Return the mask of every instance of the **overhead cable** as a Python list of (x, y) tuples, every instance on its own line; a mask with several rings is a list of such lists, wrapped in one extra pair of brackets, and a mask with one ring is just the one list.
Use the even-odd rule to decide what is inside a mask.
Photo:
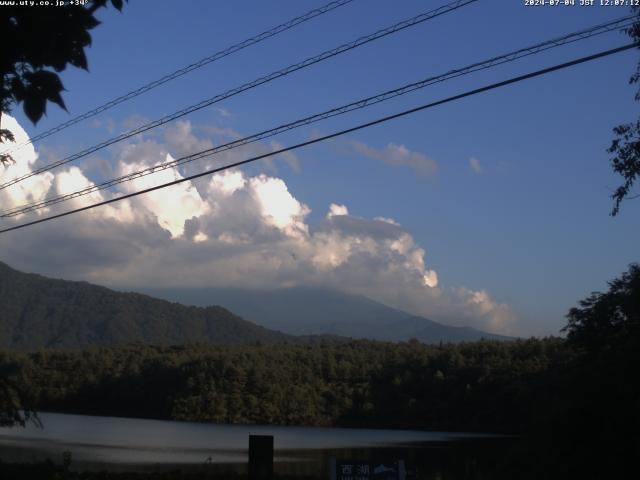
[(9, 227), (0, 230), (0, 234), (24, 228), (82, 212), (172, 186), (260, 160), (265, 158), (301, 148), (380, 124), (424, 110), (502, 87), (536, 77), (608, 56), (637, 47), (640, 43), (632, 43), (626, 45), (587, 56), (515, 77), (472, 90), (453, 96), (406, 110), (346, 129), (273, 151), (220, 167), (208, 170), (169, 182), (78, 208), (32, 221)]
[(346, 52), (371, 42), (453, 11), (480, 0), (457, 0), (375, 32), (312, 57), (242, 85), (156, 120), (148, 123), (79, 152), (34, 170), (27, 174), (15, 178), (0, 185), (0, 190), (13, 185), (31, 177), (69, 163), (96, 152), (106, 147), (117, 143), (187, 115), (256, 87)]
[(237, 43), (155, 80), (77, 116), (33, 137), (11, 150), (6, 150), (3, 154), (11, 153), (26, 145), (30, 144), (50, 136), (80, 122), (93, 117), (110, 109), (115, 106), (132, 99), (162, 85), (200, 68), (279, 34), (316, 17), (352, 2), (354, 0), (335, 0), (323, 6), (313, 10), (243, 41)]
[(631, 24), (628, 16), (624, 18), (598, 25), (526, 47), (438, 75), (369, 97), (282, 125), (199, 152), (155, 165), (62, 195), (14, 207), (0, 212), (0, 217), (13, 217), (106, 189), (122, 183), (188, 163), (283, 133), (300, 127), (367, 107), (435, 84), (507, 63), (554, 48), (622, 28)]

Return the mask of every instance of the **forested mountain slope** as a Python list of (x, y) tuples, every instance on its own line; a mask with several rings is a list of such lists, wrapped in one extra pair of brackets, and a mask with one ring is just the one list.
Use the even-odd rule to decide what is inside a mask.
[(234, 344), (258, 342), (270, 343), (295, 339), (287, 335), (258, 326), (239, 317), (219, 306), (199, 307), (190, 307), (136, 293), (123, 293), (87, 283), (50, 279), (39, 275), (21, 273), (0, 262), (0, 348), (27, 351), (48, 347), (82, 347), (90, 345), (111, 345), (138, 342), (166, 345), (202, 342), (217, 344)]

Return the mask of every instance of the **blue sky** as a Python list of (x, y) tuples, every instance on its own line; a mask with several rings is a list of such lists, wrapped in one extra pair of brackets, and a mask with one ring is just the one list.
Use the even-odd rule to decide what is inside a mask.
[[(638, 260), (640, 200), (624, 202), (620, 216), (610, 217), (612, 190), (620, 184), (607, 162), (612, 126), (635, 119), (639, 109), (627, 80), (639, 59), (635, 50), (452, 103), (296, 152), (299, 169), (283, 161), (248, 168), (247, 176), (264, 172), (283, 180), (292, 196), (310, 209), (305, 221), (312, 232), (324, 219), (330, 204), (346, 205), (351, 216), (365, 219), (392, 218), (411, 234), (414, 243), (425, 250), (426, 269), (437, 271), (439, 287), (487, 291), (495, 302), (508, 306), (517, 318), (506, 333), (545, 335), (558, 333), (568, 309), (593, 290), (601, 290), (631, 262)], [(249, 134), (401, 85), (627, 14), (626, 7), (526, 7), (519, 1), (482, 0), (467, 7), (357, 49), (193, 114), (187, 118), (196, 137), (213, 140), (211, 127)], [(232, 44), (323, 4), (319, 1), (156, 2), (132, 0), (120, 15), (112, 9), (99, 13), (103, 24), (94, 30), (89, 56), (90, 72), (70, 69), (62, 74), (69, 113), (75, 115)], [(119, 133), (132, 118), (154, 119), (250, 80), (444, 3), (429, 1), (357, 1), (143, 95), (81, 125), (73, 127), (36, 145), (41, 157), (68, 154), (109, 137), (109, 124)], [(626, 43), (623, 34), (607, 34), (490, 70), (448, 82), (277, 138), (283, 146), (503, 79)], [(435, 172), (424, 172), (381, 159), (400, 147), (438, 165)], [(34, 128), (16, 108), (15, 117), (31, 136), (68, 119), (70, 115), (51, 105), (47, 116)], [(52, 274), (51, 268), (6, 253), (3, 260), (31, 270)], [(59, 277), (101, 279), (88, 267), (60, 272)], [(8, 241), (18, 242), (29, 235), (47, 235), (47, 227), (15, 232)], [(104, 161), (113, 161), (122, 151), (115, 149), (96, 155)]]

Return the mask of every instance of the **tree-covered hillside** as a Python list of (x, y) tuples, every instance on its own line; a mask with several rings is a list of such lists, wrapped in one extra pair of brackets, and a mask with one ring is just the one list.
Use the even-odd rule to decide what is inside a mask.
[(221, 307), (189, 307), (135, 293), (121, 293), (87, 283), (55, 280), (33, 274), (25, 274), (14, 270), (0, 262), (0, 348), (13, 350), (32, 351), (41, 348), (81, 347), (91, 345), (114, 345), (133, 342), (140, 342), (161, 345), (173, 345), (197, 342), (228, 344), (287, 341), (294, 338), (281, 333), (269, 330), (244, 320)]
[(92, 347), (81, 350), (45, 350), (27, 355), (21, 354), (0, 355), (0, 367), (14, 365), (21, 374), (14, 376), (14, 383), (27, 403), (37, 410), (226, 423), (245, 423), (295, 425), (356, 425), (361, 426), (522, 432), (554, 396), (552, 388), (539, 389), (540, 385), (552, 386), (548, 375), (566, 362), (568, 353), (562, 339), (552, 339), (508, 342), (491, 341), (433, 346), (413, 341), (397, 344), (361, 340), (341, 343), (215, 346), (201, 345), (158, 347), (139, 344), (120, 347)]

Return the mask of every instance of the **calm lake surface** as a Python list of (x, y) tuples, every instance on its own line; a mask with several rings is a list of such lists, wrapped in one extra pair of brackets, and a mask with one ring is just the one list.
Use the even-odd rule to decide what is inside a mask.
[(489, 435), (398, 430), (219, 425), (139, 419), (41, 413), (42, 429), (30, 425), (25, 428), (0, 428), (0, 459), (4, 461), (34, 461), (48, 458), (60, 463), (64, 451), (72, 452), (72, 469), (136, 470), (186, 468), (200, 467), (239, 472), (246, 471), (249, 434), (274, 435), (275, 471), (281, 473), (325, 476), (329, 458), (353, 459), (383, 461), (403, 459), (410, 471), (421, 472), (419, 478), (459, 478), (453, 470), (468, 470), (469, 466), (481, 464), (487, 450), (499, 450), (490, 445), (497, 440)]

